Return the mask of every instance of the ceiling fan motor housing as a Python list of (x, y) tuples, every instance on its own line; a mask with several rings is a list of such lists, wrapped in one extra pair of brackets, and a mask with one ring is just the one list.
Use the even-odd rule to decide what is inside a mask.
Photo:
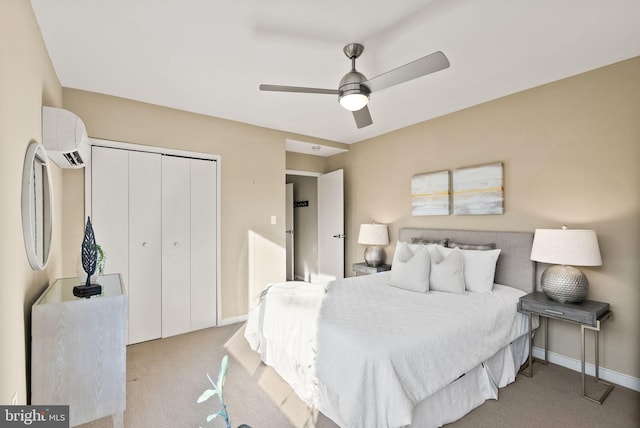
[(339, 98), (354, 93), (369, 96), (370, 92), (369, 88), (363, 83), (367, 81), (365, 76), (361, 73), (355, 70), (352, 70), (344, 76), (341, 80), (339, 84)]

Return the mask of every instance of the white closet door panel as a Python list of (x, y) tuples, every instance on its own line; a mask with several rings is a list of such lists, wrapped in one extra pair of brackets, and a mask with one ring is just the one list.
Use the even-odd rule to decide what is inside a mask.
[(216, 315), (217, 307), (216, 285), (217, 281), (216, 261), (217, 241), (217, 208), (216, 204), (217, 180), (216, 170), (217, 166), (215, 161), (192, 159), (191, 164), (191, 293), (191, 330), (195, 330), (215, 326), (217, 319)]
[(166, 337), (190, 331), (190, 259), (191, 255), (190, 232), (190, 159), (186, 158), (170, 156), (162, 156), (162, 238), (163, 242), (162, 261), (162, 336)]
[[(161, 226), (161, 154), (130, 151), (129, 157), (129, 202), (130, 282), (129, 305), (129, 343), (135, 343), (161, 337), (162, 321), (161, 313), (162, 285), (161, 269), (162, 257)], [(114, 175), (123, 173), (115, 170)]]
[[(105, 273), (121, 273), (127, 292), (128, 292), (128, 157), (128, 151), (93, 146), (92, 150), (91, 171), (91, 200), (92, 222), (97, 243), (102, 247), (106, 254)], [(76, 256), (79, 260), (82, 242), (78, 242)], [(114, 173), (114, 171), (124, 171), (124, 173)]]

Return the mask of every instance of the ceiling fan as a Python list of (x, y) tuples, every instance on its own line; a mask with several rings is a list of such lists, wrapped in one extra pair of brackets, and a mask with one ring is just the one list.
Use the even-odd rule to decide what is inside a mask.
[(288, 86), (260, 84), (259, 90), (264, 91), (290, 92), (338, 95), (339, 102), (346, 109), (352, 111), (357, 127), (362, 128), (372, 124), (372, 119), (367, 105), (370, 94), (392, 86), (448, 68), (450, 64), (447, 58), (442, 52), (438, 51), (406, 64), (368, 80), (364, 75), (356, 70), (355, 62), (364, 50), (364, 45), (357, 43), (350, 43), (343, 48), (343, 52), (351, 61), (351, 69), (341, 80), (337, 89), (328, 89)]

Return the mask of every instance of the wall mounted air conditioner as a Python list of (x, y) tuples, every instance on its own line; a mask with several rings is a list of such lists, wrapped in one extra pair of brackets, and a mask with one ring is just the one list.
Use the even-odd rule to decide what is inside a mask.
[(82, 168), (89, 162), (90, 150), (90, 146), (85, 126), (82, 120), (78, 116), (71, 112), (63, 109), (43, 106), (42, 112), (43, 145), (45, 148), (49, 158), (55, 162), (60, 168)]

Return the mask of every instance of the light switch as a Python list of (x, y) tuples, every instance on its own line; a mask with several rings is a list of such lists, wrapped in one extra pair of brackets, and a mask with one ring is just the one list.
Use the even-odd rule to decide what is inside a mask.
[(277, 216), (273, 215), (271, 217), (271, 225), (276, 225), (276, 217)]

